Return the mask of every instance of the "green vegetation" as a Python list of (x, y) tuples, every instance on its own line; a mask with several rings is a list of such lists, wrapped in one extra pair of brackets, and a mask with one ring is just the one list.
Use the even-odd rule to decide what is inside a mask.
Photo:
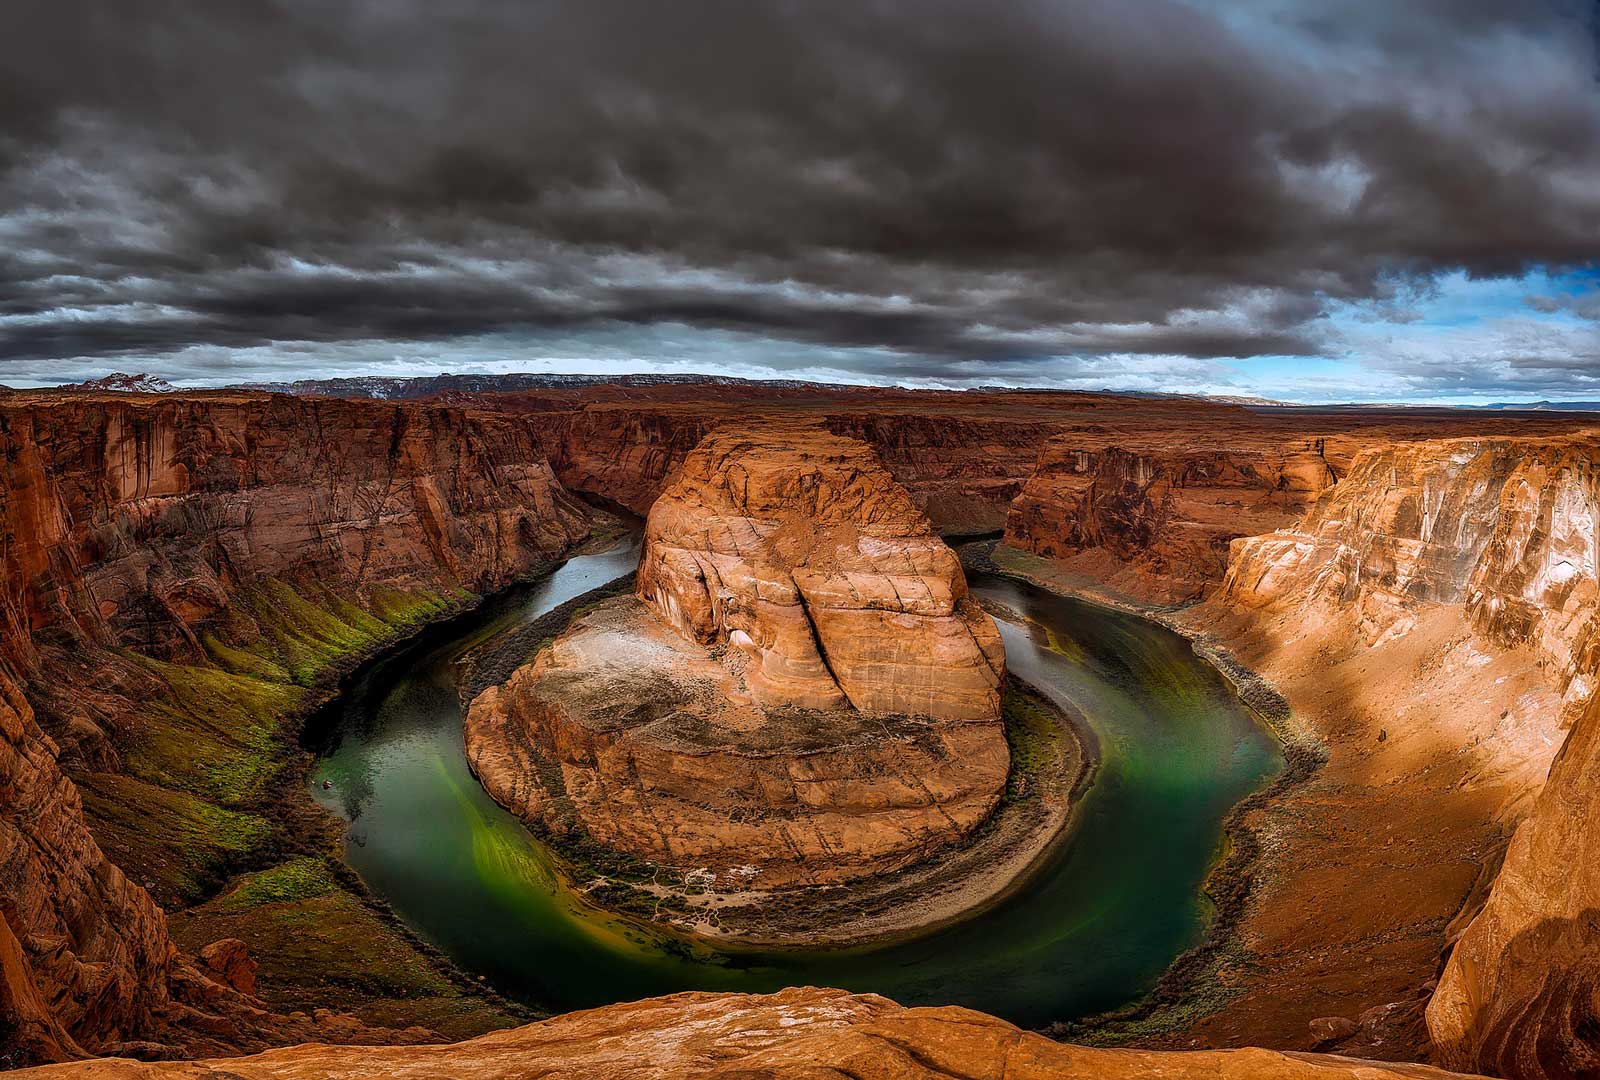
[(241, 878), (237, 885), (215, 901), (216, 910), (233, 913), (241, 912), (265, 904), (303, 901), (331, 892), (339, 887), (331, 874), (326, 858), (310, 856), (295, 859), (264, 871)]
[(352, 1012), (369, 1024), (403, 1027), (419, 1023), (454, 1040), (529, 1020), (523, 1009), (492, 997), (460, 977), (452, 977), (431, 948), (413, 938), (389, 913), (366, 902), (355, 883), (345, 884), (343, 869), (324, 857), (305, 857), (241, 878), (233, 889), (206, 904), (171, 916), (170, 923), (176, 941), (191, 952), (218, 938), (236, 937), (246, 941), (258, 963), (258, 993), (277, 1011), (331, 1009)]
[(270, 578), (236, 595), (233, 605), (199, 638), (209, 663), (174, 663), (127, 651), (128, 662), (158, 679), (165, 689), (144, 701), (123, 752), (123, 772), (80, 777), (86, 808), (102, 839), (122, 864), (135, 867), (167, 907), (199, 901), (230, 873), (306, 847), (277, 809), (287, 791), (297, 792), (305, 757), (296, 747), (292, 721), (316, 702), (320, 690), (361, 658), (429, 622), (459, 609), (472, 595), (459, 590), (436, 592), (376, 588), (366, 598), (370, 611), (331, 590), (295, 587)]
[(1060, 738), (1058, 712), (1032, 692), (1024, 689), (1015, 679), (1007, 681), (1002, 700), (1002, 714), (1007, 742), (1011, 757), (1011, 766), (1006, 795), (1008, 801), (1021, 796), (1027, 786), (1027, 779), (1052, 762), (1059, 753)]
[(241, 860), (267, 840), (273, 829), (263, 816), (224, 809), (186, 792), (158, 786), (124, 774), (93, 773), (78, 777), (78, 788), (101, 845), (119, 865), (130, 868), (135, 878), (150, 886), (158, 901), (169, 907), (198, 900), (215, 878), (214, 868)]

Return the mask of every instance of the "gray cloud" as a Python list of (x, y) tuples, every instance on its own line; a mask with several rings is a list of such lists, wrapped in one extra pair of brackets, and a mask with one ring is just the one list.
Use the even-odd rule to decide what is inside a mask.
[(1595, 5), (1564, 0), (1193, 4), (1170, 0), (984, 3), (949, 0), (681, 0), (675, 3), (380, 0), (99, 4), (84, 0), (19, 0), (0, 54), (0, 358), (33, 371), (53, 359), (176, 356), (189, 349), (246, 368), (267, 344), (392, 343), (525, 340), (607, 343), (634, 329), (669, 326), (804, 345), (867, 376), (974, 378), (1065, 357), (1320, 355), (1338, 346), (1323, 317), (1330, 302), (1370, 299), (1377, 318), (1410, 318), (1397, 279), (1415, 291), (1451, 269), (1483, 276), (1589, 264), (1600, 255), (1600, 95), (1596, 88)]

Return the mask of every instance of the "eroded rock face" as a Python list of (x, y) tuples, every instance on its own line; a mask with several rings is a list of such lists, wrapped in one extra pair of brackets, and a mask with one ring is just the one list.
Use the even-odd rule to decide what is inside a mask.
[(1243, 440), (1206, 438), (1165, 450), (1136, 441), (1130, 447), (1096, 445), (1097, 440), (1075, 433), (1057, 437), (1041, 451), (1035, 470), (1012, 505), (1006, 522), (1007, 544), (1047, 558), (1068, 559), (1099, 551), (1113, 558), (1109, 576), (1098, 566), (1096, 575), (1128, 578), (1115, 582), (1136, 595), (1174, 600), (1194, 597), (1223, 576), (1230, 540), (1275, 529), (1295, 519), (1315, 495), (1335, 482), (1334, 470), (1324, 455), (1323, 439), (1262, 440), (1235, 450), (1215, 448)]
[(136, 1029), (167, 998), (166, 967), (172, 952), (161, 911), (106, 858), (85, 825), (76, 789), (57, 767), (54, 744), (39, 728), (17, 682), (0, 666), (0, 884), (0, 958), (3, 962), (5, 993), (0, 1002), (0, 1050), (15, 1056), (0, 1065), (16, 1065), (56, 1059), (78, 1049), (70, 1032), (89, 1042), (114, 1039)]
[(1591, 701), (1573, 727), (1528, 818), (1516, 831), (1487, 902), (1456, 945), (1428, 1010), (1428, 1027), (1442, 1061), (1521, 1080), (1591, 1076), (1600, 1072), (1600, 837), (1594, 825), (1600, 801), (1600, 702)]
[(666, 866), (712, 873), (719, 887), (759, 889), (842, 881), (899, 867), (960, 838), (988, 817), (1004, 787), (1010, 759), (998, 720), (946, 721), (865, 716), (853, 710), (766, 709), (755, 702), (735, 668), (674, 631), (634, 597), (620, 597), (597, 605), (502, 686), (489, 688), (472, 703), (466, 723), (468, 759), (492, 796), (519, 816), (560, 833), (577, 828), (617, 850)]
[[(166, 686), (129, 658), (132, 652), (184, 664), (209, 664), (203, 638), (233, 618), (230, 606), (241, 591), (266, 577), (291, 582), (360, 606), (376, 588), (417, 589), (448, 595), (495, 587), (561, 553), (590, 529), (588, 510), (559, 486), (528, 426), (514, 419), (450, 407), (300, 400), (262, 395), (109, 396), (10, 394), (0, 406), (0, 528), (4, 534), (0, 611), (0, 910), (36, 991), (10, 1000), (44, 1002), (52, 1025), (90, 1050), (183, 1025), (192, 1000), (211, 1009), (221, 988), (174, 954), (159, 910), (145, 890), (112, 866), (86, 826), (79, 791), (67, 776), (117, 770), (120, 746), (146, 722), (143, 710)], [(252, 1042), (250, 1008), (234, 1001), (230, 1020), (197, 1020), (194, 1035)], [(312, 1024), (279, 1026), (293, 1038), (316, 1033)]]
[(981, 1013), (955, 1007), (907, 1009), (879, 996), (797, 987), (770, 996), (686, 993), (581, 1012), (447, 1046), (355, 1050), (317, 1045), (298, 1046), (247, 1057), (208, 1062), (143, 1064), (126, 1061), (84, 1062), (19, 1073), (18, 1080), (320, 1080), (377, 1080), (402, 1075), (413, 1080), (517, 1080), (534, 1074), (546, 1080), (813, 1080), (845, 1076), (870, 1080), (1122, 1080), (1159, 1076), (1171, 1080), (1443, 1080), (1456, 1075), (1421, 1066), (1370, 1062), (1316, 1054), (1282, 1054), (1264, 1050), (1161, 1052), (1093, 1049), (1057, 1043)]
[(1367, 643), (1407, 630), (1422, 605), (1462, 605), (1471, 629), (1498, 647), (1529, 646), (1562, 677), (1567, 715), (1583, 707), (1595, 689), (1589, 652), (1594, 646), (1597, 585), (1596, 530), (1600, 515), (1596, 478), (1600, 439), (1580, 437), (1560, 439), (1451, 440), (1405, 444), (1361, 453), (1340, 485), (1325, 491), (1295, 527), (1237, 541), (1222, 591), (1223, 602), (1246, 607), (1321, 601), (1356, 610)]
[(968, 595), (958, 559), (932, 531), (926, 518), (865, 445), (804, 423), (778, 423), (716, 430), (699, 444), (650, 511), (638, 578), (638, 595), (667, 622), (695, 642), (735, 647), (751, 656), (745, 679), (761, 704), (831, 710), (848, 704), (862, 713), (911, 714), (953, 720), (997, 718), (1005, 652), (993, 622)]
[(475, 699), (466, 719), (469, 760), (493, 796), (525, 819), (561, 833), (578, 829), (617, 850), (682, 870), (710, 871), (724, 888), (765, 889), (842, 881), (899, 868), (967, 835), (997, 806), (1010, 762), (998, 705), (1005, 658), (995, 625), (968, 595), (959, 562), (865, 445), (811, 424), (782, 422), (718, 429), (692, 452), (649, 516), (635, 597), (613, 599), (588, 612), (507, 682)]

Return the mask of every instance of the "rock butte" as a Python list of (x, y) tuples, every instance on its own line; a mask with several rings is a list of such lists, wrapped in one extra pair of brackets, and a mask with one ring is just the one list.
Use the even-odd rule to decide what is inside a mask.
[(561, 834), (577, 829), (617, 850), (681, 870), (710, 871), (724, 888), (768, 889), (794, 884), (828, 884), (897, 869), (961, 839), (989, 816), (1004, 789), (1010, 759), (998, 709), (1005, 654), (993, 621), (967, 595), (961, 564), (865, 444), (801, 423), (718, 428), (695, 449), (649, 513), (634, 598), (616, 598), (587, 613), (504, 685), (488, 689), (473, 702), (466, 720), (468, 758), (491, 794), (516, 814)]
[(911, 714), (951, 720), (996, 720), (1005, 656), (996, 625), (968, 595), (957, 556), (932, 532), (929, 522), (864, 443), (831, 435), (813, 424), (718, 428), (697, 446), (650, 509), (638, 576), (637, 595), (686, 637), (706, 645), (728, 643), (751, 657), (744, 680), (763, 705), (830, 709), (848, 705), (865, 714)]
[[(88, 1062), (63, 1069), (101, 1075), (364, 1075), (409, 1064), (421, 1075), (508, 1075), (541, 1057), (555, 1075), (670, 1075), (714, 1069), (816, 1076), (816, 1064), (859, 1075), (989, 1075), (1006, 1054), (1039, 1054), (1044, 1075), (1369, 1076), (1384, 1066), (1266, 1052), (1094, 1052), (1045, 1042), (985, 1018), (808, 990), (773, 999), (687, 995), (584, 1013), (450, 1047), (416, 1051), (406, 1003), (387, 1003), (381, 1026), (279, 1007), (274, 979), (258, 977), (254, 998), (232, 945), (209, 950), (220, 972), (173, 945), (172, 927), (272, 831), (260, 801), (277, 777), (274, 740), (321, 682), (358, 654), (571, 551), (595, 521), (574, 491), (646, 512), (720, 423), (805, 420), (864, 443), (941, 531), (1005, 530), (1002, 566), (1123, 604), (1203, 598), (1170, 618), (1274, 680), (1328, 760), (1306, 783), (1244, 815), (1262, 860), (1233, 942), (1244, 963), (1219, 970), (1231, 996), (1146, 1043), (1307, 1046), (1325, 1037), (1355, 1055), (1412, 1059), (1432, 1051), (1448, 1064), (1529, 1078), (1593, 1072), (1597, 892), (1587, 838), (1596, 808), (1595, 466), (1600, 448), (1591, 417), (1404, 410), (1249, 409), (1217, 403), (1093, 395), (621, 384), (463, 392), (392, 403), (237, 392), (162, 395), (22, 392), (0, 395), (0, 519), (4, 532), (0, 657), (0, 1060), (11, 1064), (114, 1051), (206, 1057), (310, 1039), (391, 1043), (381, 1052), (309, 1046), (213, 1065)], [(769, 619), (772, 639), (752, 637), (768, 694), (825, 692), (829, 684)], [(847, 1014), (824, 1033), (782, 1027), (779, 1002), (820, 1001)], [(733, 629), (710, 600), (679, 615)], [(695, 1035), (725, 1020), (729, 1034), (708, 1051)], [(874, 682), (832, 674), (841, 695)]]

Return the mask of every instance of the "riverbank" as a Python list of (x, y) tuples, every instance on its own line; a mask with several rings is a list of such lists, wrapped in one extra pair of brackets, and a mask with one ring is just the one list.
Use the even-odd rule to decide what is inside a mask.
[(1176, 958), (1152, 990), (1139, 1000), (1107, 1013), (1049, 1026), (1051, 1036), (1092, 1045), (1137, 1044), (1184, 1031), (1198, 1018), (1218, 1011), (1237, 990), (1231, 971), (1243, 953), (1243, 923), (1262, 858), (1264, 842), (1252, 823), (1258, 812), (1285, 799), (1292, 790), (1306, 782), (1327, 760), (1327, 751), (1315, 734), (1297, 721), (1288, 701), (1270, 682), (1238, 660), (1223, 643), (1175, 616), (1191, 605), (1151, 604), (1100, 586), (1094, 581), (1062, 572), (1048, 560), (1006, 547), (1001, 541), (991, 540), (964, 546), (959, 554), (967, 568), (1026, 582), (1047, 591), (1149, 619), (1186, 638), (1197, 654), (1228, 680), (1242, 703), (1279, 744), (1286, 767), (1269, 786), (1247, 797), (1233, 808), (1224, 822), (1223, 841), (1202, 889), (1213, 913), (1203, 942)]
[[(1322, 764), (1301, 779), (1236, 808), (1229, 825), (1238, 840), (1225, 848), (1206, 888), (1222, 898), (1210, 946), (1172, 966), (1158, 990), (1137, 1007), (1071, 1027), (1071, 1038), (1169, 1048), (1258, 1045), (1289, 1049), (1327, 1049), (1382, 1060), (1425, 1060), (1429, 1046), (1422, 1014), (1449, 945), (1479, 902), (1548, 751), (1519, 742), (1508, 719), (1556, 709), (1560, 694), (1529, 656), (1480, 647), (1457, 604), (1419, 608), (1410, 631), (1367, 646), (1357, 612), (1337, 608), (1272, 612), (1233, 610), (1212, 600), (1185, 607), (1154, 606), (1098, 588), (1030, 555), (1000, 550), (996, 568), (1055, 592), (1150, 617), (1189, 638), (1268, 720), (1255, 688), (1266, 680)], [(1334, 1045), (1312, 1033), (1311, 1019), (1345, 1017), (1355, 1031)]]
[[(173, 939), (190, 953), (222, 937), (243, 939), (259, 965), (257, 994), (273, 1009), (285, 1013), (323, 1009), (354, 1014), (369, 1025), (399, 1028), (421, 1026), (448, 1038), (461, 1038), (524, 1022), (541, 1014), (500, 996), (418, 934), (342, 862), (344, 823), (306, 794), (318, 744), (337, 704), (374, 670), (453, 636), (462, 628), (557, 571), (567, 560), (551, 559), (495, 593), (466, 595), (392, 634), (342, 654), (324, 667), (294, 709), (278, 718), (283, 761), (255, 812), (275, 823), (275, 831), (203, 899), (167, 913)], [(620, 530), (602, 526), (568, 557), (616, 545)]]

